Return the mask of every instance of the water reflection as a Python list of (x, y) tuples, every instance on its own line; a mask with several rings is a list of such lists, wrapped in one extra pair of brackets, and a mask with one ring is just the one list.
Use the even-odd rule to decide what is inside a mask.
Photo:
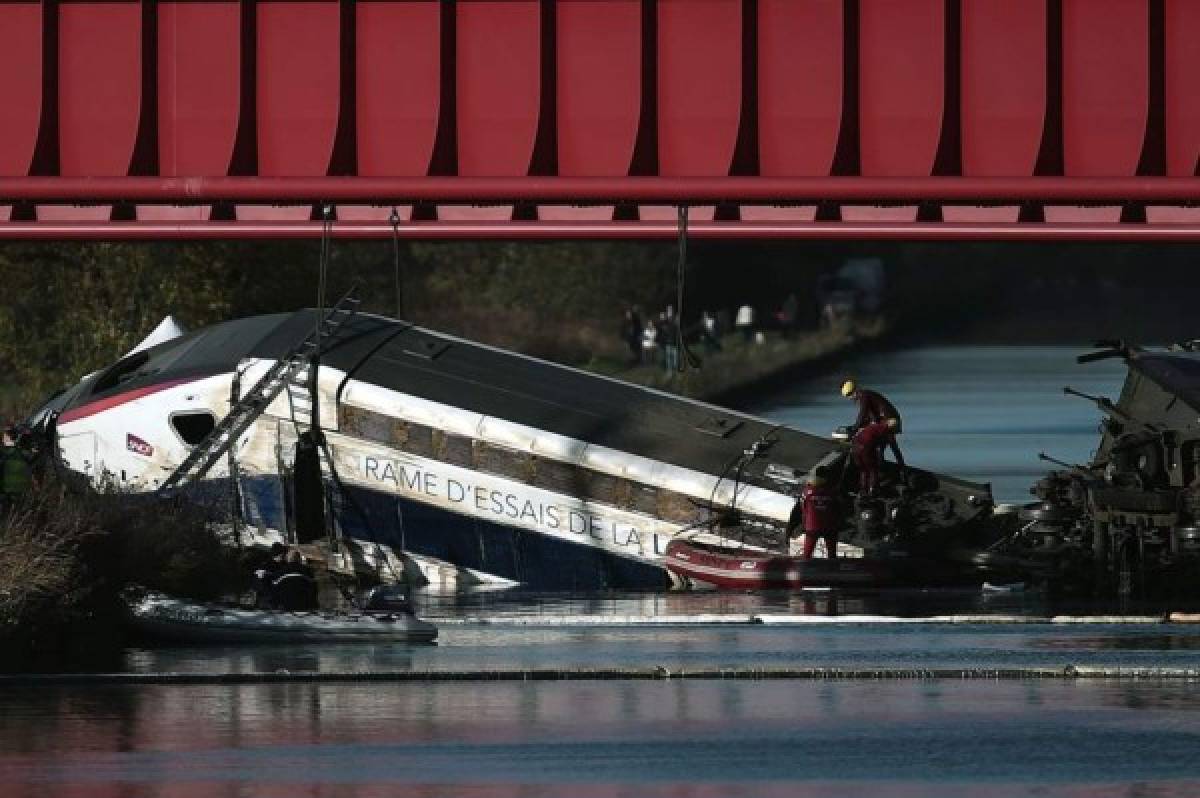
[(640, 617), (768, 614), (803, 615), (886, 615), (915, 617), (961, 613), (992, 613), (1042, 616), (1061, 614), (1132, 614), (1151, 615), (1184, 608), (1189, 603), (1170, 599), (1120, 603), (1113, 599), (1050, 596), (1035, 590), (986, 594), (977, 588), (955, 589), (916, 589), (768, 591), (743, 592), (713, 591), (566, 593), (535, 593), (518, 590), (453, 594), (431, 594), (418, 591), (413, 598), (420, 615), (436, 623), (447, 618), (527, 619), (565, 617)]
[(628, 668), (790, 668), (1062, 668), (1067, 666), (1200, 668), (1200, 627), (1195, 626), (922, 624), (918, 625), (813, 623), (789, 625), (716, 625), (587, 627), (446, 625), (438, 646), (370, 645), (304, 645), (251, 649), (209, 647), (128, 650), (125, 668), (133, 672), (256, 673), (319, 671), (337, 673), (430, 671)]
[(1198, 703), (1186, 685), (1032, 682), (852, 683), (591, 682), (530, 685), (515, 683), (149, 687), (33, 690), (0, 693), (0, 792), (6, 796), (291, 795), (523, 796), (528, 795), (858, 795), (886, 784), (889, 795), (1183, 796), (1200, 789)]

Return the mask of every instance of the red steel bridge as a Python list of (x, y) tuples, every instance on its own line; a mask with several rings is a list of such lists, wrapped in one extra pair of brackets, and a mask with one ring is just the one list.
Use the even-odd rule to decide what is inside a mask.
[(327, 215), (338, 237), (650, 238), (677, 235), (677, 206), (689, 206), (689, 234), (701, 238), (813, 238), (1200, 240), (1200, 0), (110, 0), (0, 0), (0, 239), (124, 239), (298, 237), (320, 235)]

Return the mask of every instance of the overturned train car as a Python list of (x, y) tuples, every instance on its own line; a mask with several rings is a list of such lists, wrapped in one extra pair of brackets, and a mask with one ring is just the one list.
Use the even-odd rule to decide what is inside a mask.
[(1093, 401), (1102, 413), (1099, 443), (1090, 462), (1051, 472), (1032, 488), (1039, 501), (1020, 510), (1021, 527), (996, 550), (1022, 557), (1031, 571), (1064, 588), (1110, 595), (1194, 595), (1200, 583), (1200, 352), (1192, 344), (1156, 351), (1128, 347), (1121, 342), (1105, 342), (1105, 349), (1078, 357), (1080, 364), (1106, 358), (1122, 358), (1129, 368), (1117, 402), (1064, 388), (1065, 392)]
[[(134, 492), (155, 492), (168, 485), (225, 513), (241, 532), (261, 541), (322, 542), (395, 574), (395, 564), (438, 582), (529, 586), (541, 589), (662, 588), (670, 582), (662, 560), (668, 541), (680, 534), (710, 534), (754, 546), (785, 548), (784, 531), (800, 479), (819, 462), (845, 465), (844, 445), (735, 412), (425, 330), (391, 318), (349, 313), (314, 343), (321, 316), (309, 310), (229, 321), (177, 337), (128, 356), (54, 398), (34, 419), (53, 436), (64, 466)], [(866, 550), (903, 541), (939, 551), (951, 544), (975, 546), (992, 508), (988, 487), (916, 471), (896, 492), (856, 508), (845, 539)], [(178, 471), (200, 449), (213, 453), (213, 464), (193, 480), (178, 480)], [(277, 394), (250, 390), (308, 351), (319, 356), (281, 376)], [(218, 447), (223, 419), (237, 412), (247, 420)]]

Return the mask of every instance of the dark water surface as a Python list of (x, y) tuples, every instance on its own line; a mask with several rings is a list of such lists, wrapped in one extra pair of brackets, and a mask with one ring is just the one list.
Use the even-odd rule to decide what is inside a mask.
[[(1146, 798), (1200, 795), (1200, 684), (1184, 680), (924, 680), (343, 683), (0, 688), (0, 798), (140, 798), (152, 796), (530, 796), (671, 796), (824, 796)], [(1200, 669), (1200, 626), (1144, 625), (823, 623), (834, 616), (924, 616), (963, 613), (1033, 617), (1121, 612), (1152, 615), (1180, 607), (1053, 601), (1037, 593), (983, 594), (977, 591), (902, 591), (848, 594), (815, 591), (798, 594), (735, 593), (563, 595), (504, 593), (418, 597), (421, 613), (442, 627), (437, 646), (382, 645), (130, 648), (119, 667), (130, 672), (246, 673), (633, 667), (999, 668), (1164, 667)], [(1061, 393), (1064, 384), (1115, 397), (1124, 369), (1113, 361), (1077, 368), (1072, 348), (935, 348), (867, 356), (845, 365), (845, 371), (890, 395), (906, 418), (902, 445), (913, 464), (993, 483), (999, 501), (1028, 501), (1028, 486), (1043, 470), (1039, 449), (1072, 461), (1086, 460), (1096, 441), (1096, 410)], [(839, 373), (769, 397), (752, 410), (822, 434), (851, 419), (853, 407), (838, 395)], [(791, 615), (786, 625), (639, 625), (639, 618), (698, 615)], [(602, 628), (569, 623), (572, 618), (630, 622)]]

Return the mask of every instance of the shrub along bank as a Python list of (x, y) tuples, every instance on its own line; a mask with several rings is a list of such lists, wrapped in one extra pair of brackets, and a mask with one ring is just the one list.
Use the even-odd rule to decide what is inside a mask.
[(120, 651), (123, 607), (120, 593), (132, 584), (188, 597), (212, 600), (240, 581), (235, 552), (224, 546), (193, 507), (176, 502), (134, 500), (118, 493), (97, 493), (51, 475), (39, 481), (0, 517), (0, 667), (12, 669), (46, 664), (103, 662)]

